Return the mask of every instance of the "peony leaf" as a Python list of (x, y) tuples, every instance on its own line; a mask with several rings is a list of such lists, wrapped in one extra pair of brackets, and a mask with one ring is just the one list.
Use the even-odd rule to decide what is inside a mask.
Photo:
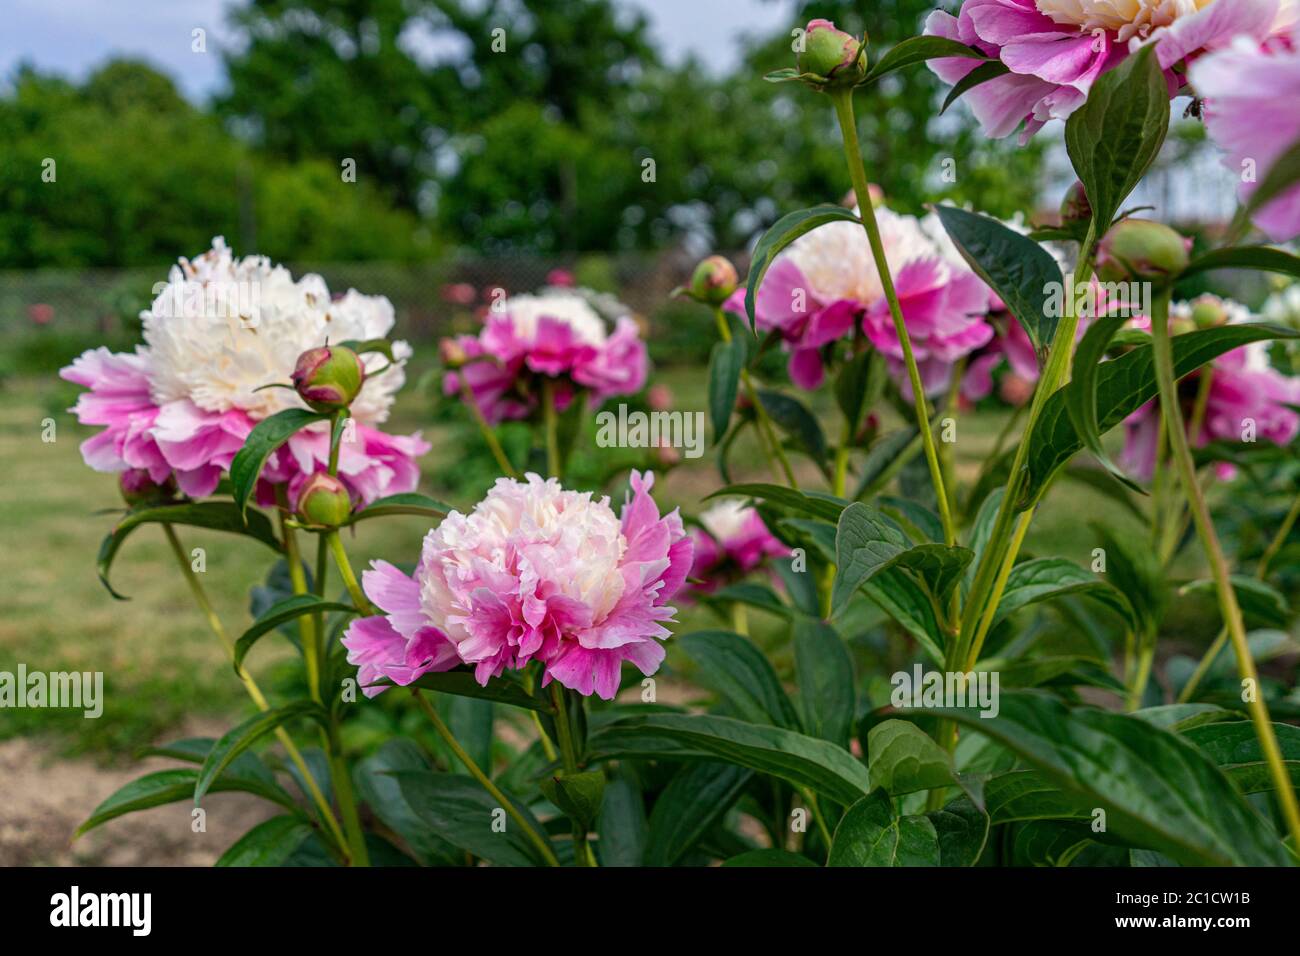
[(754, 776), (753, 771), (727, 763), (698, 762), (682, 765), (655, 801), (649, 820), (649, 834), (644, 865), (662, 867), (675, 865), (710, 832), (742, 795)]
[(280, 707), (260, 712), (229, 731), (218, 739), (207, 756), (194, 782), (193, 793), (195, 805), (199, 805), (205, 793), (209, 791), (222, 772), (242, 753), (261, 738), (287, 723), (300, 718), (310, 718), (325, 726), (328, 722), (328, 714), (320, 705), (310, 701), (299, 701)]
[(1011, 69), (999, 60), (991, 60), (979, 65), (960, 80), (953, 86), (946, 97), (939, 112), (941, 116), (946, 111), (948, 107), (966, 92), (975, 87), (1009, 73)]
[(1059, 317), (1049, 305), (1054, 290), (1063, 290), (1063, 277), (1053, 257), (1038, 243), (989, 217), (948, 206), (935, 207), (940, 220), (959, 252), (972, 269), (1002, 300), (1028, 336), (1041, 363), (1054, 334)]
[(708, 395), (710, 418), (713, 428), (713, 440), (715, 444), (721, 440), (727, 432), (732, 414), (735, 408), (740, 374), (744, 366), (745, 350), (741, 342), (715, 342), (711, 352), (708, 369)]
[(360, 613), (350, 604), (328, 601), (312, 594), (295, 594), (271, 606), (244, 632), (236, 642), (233, 662), (236, 673), (240, 673), (242, 662), (253, 645), (263, 636), (283, 624), (309, 613), (336, 611), (352, 614)]
[(838, 205), (823, 204), (818, 206), (793, 212), (784, 216), (765, 232), (755, 247), (748, 276), (745, 303), (746, 314), (752, 327), (755, 323), (755, 298), (759, 287), (767, 271), (779, 253), (787, 246), (801, 236), (820, 226), (837, 221), (861, 222), (850, 210)]
[(1283, 250), (1267, 246), (1226, 247), (1211, 251), (1193, 260), (1182, 273), (1184, 277), (1216, 269), (1240, 268), (1271, 272), (1300, 277), (1300, 258)]
[(839, 867), (874, 867), (939, 866), (941, 859), (938, 832), (930, 818), (920, 815), (896, 815), (892, 803), (884, 793), (876, 792), (852, 805), (844, 815), (836, 828), (826, 866)]
[(214, 865), (218, 867), (276, 867), (285, 865), (304, 843), (314, 838), (315, 831), (309, 823), (298, 817), (280, 815), (266, 820), (252, 828), (223, 853)]
[(765, 656), (747, 637), (728, 631), (713, 630), (693, 632), (678, 638), (676, 642), (697, 666), (695, 681), (721, 696), (737, 716), (749, 722), (799, 729), (799, 719), (775, 672)]
[(1072, 165), (1084, 188), (1092, 213), (1093, 239), (1100, 239), (1124, 201), (1142, 179), (1160, 151), (1168, 129), (1170, 108), (1167, 83), (1150, 43), (1112, 69), (1102, 74), (1092, 86), (1085, 103), (1072, 113), (1065, 124), (1065, 142)]
[(948, 38), (937, 36), (913, 36), (892, 46), (872, 67), (861, 83), (870, 83), (893, 71), (932, 59), (959, 57), (978, 59), (987, 59), (986, 55), (973, 47)]
[(793, 626), (793, 642), (800, 703), (804, 727), (808, 733), (847, 748), (855, 713), (856, 696), (852, 658), (839, 634), (826, 622), (802, 616)]
[(128, 600), (109, 584), (109, 571), (118, 552), (128, 536), (141, 525), (152, 523), (195, 527), (244, 535), (259, 541), (278, 552), (282, 549), (270, 521), (264, 514), (256, 513), (246, 518), (233, 503), (224, 501), (183, 502), (181, 503), (133, 509), (126, 514), (102, 541), (97, 559), (97, 568), (100, 581), (113, 597), (119, 600)]
[(236, 455), (229, 469), (233, 497), (242, 515), (246, 513), (248, 501), (254, 490), (261, 471), (270, 455), (300, 430), (316, 422), (329, 420), (329, 416), (298, 408), (288, 408), (257, 423), (245, 440), (243, 447)]
[(1096, 388), (1098, 375), (1109, 342), (1129, 317), (1125, 310), (1114, 314), (1100, 317), (1091, 323), (1078, 345), (1073, 360), (1071, 382), (1065, 387), (1065, 405), (1071, 421), (1084, 446), (1115, 480), (1134, 491), (1147, 494), (1143, 488), (1125, 474), (1112, 460), (1102, 445), (1097, 416)]
[(448, 505), (419, 493), (400, 493), (377, 499), (351, 515), (347, 524), (353, 524), (366, 519), (399, 515), (411, 515), (435, 518), (444, 518), (453, 508)]

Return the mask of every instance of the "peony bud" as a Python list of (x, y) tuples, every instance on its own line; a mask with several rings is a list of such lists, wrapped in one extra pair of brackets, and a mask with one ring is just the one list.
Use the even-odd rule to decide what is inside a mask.
[(305, 524), (313, 526), (336, 527), (346, 522), (352, 511), (352, 501), (346, 486), (336, 477), (324, 472), (316, 472), (308, 478), (300, 490), (297, 502), (296, 513)]
[(439, 343), (439, 354), (443, 365), (449, 369), (455, 370), (464, 366), (469, 361), (469, 356), (464, 346), (454, 339), (444, 338)]
[(1167, 226), (1149, 220), (1125, 219), (1110, 228), (1099, 245), (1096, 261), (1096, 273), (1102, 281), (1113, 282), (1132, 280), (1172, 280), (1187, 267), (1191, 242)]
[(294, 387), (305, 403), (315, 411), (328, 414), (348, 407), (357, 396), (365, 380), (365, 368), (356, 352), (344, 346), (326, 346), (307, 350), (300, 355), (291, 378)]
[(1092, 211), (1082, 182), (1076, 181), (1067, 191), (1061, 203), (1059, 213), (1062, 226), (1063, 225), (1089, 221), (1092, 215)]
[(129, 469), (121, 473), (119, 484), (120, 491), (125, 502), (132, 507), (140, 505), (158, 505), (173, 500), (177, 493), (177, 487), (173, 476), (169, 475), (165, 481), (160, 484), (153, 481), (146, 469)]
[(735, 290), (739, 281), (736, 270), (729, 260), (718, 254), (702, 260), (696, 267), (691, 277), (689, 289), (690, 295), (698, 301), (711, 305), (721, 305)]
[(808, 23), (803, 39), (804, 47), (797, 57), (797, 64), (800, 72), (818, 77), (828, 86), (852, 86), (861, 81), (867, 72), (867, 58), (865, 48), (865, 34), (862, 41), (836, 28), (832, 22), (824, 19), (814, 19)]
[(1190, 309), (1190, 316), (1195, 328), (1204, 329), (1225, 325), (1229, 323), (1229, 315), (1221, 299), (1211, 294), (1205, 294), (1192, 301)]

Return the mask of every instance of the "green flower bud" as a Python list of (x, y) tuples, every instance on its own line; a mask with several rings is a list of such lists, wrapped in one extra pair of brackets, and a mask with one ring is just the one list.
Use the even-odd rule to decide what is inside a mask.
[(702, 260), (695, 269), (690, 280), (689, 291), (691, 296), (701, 302), (711, 305), (720, 305), (734, 292), (738, 284), (738, 276), (735, 268), (729, 260), (718, 254)]
[(357, 352), (342, 346), (326, 346), (307, 350), (299, 356), (291, 380), (294, 387), (305, 403), (315, 411), (327, 414), (346, 408), (354, 401), (365, 380), (365, 368)]
[(804, 47), (797, 57), (798, 68), (801, 73), (810, 74), (820, 78), (826, 86), (854, 86), (865, 77), (867, 70), (867, 58), (865, 48), (865, 34), (861, 41), (849, 34), (836, 28), (832, 22), (824, 19), (814, 19), (808, 23), (803, 39)]
[(316, 472), (306, 481), (299, 492), (296, 510), (297, 515), (304, 524), (320, 527), (337, 527), (346, 522), (352, 512), (352, 501), (346, 486), (336, 477), (324, 472)]
[(1169, 281), (1177, 277), (1188, 265), (1191, 241), (1184, 238), (1168, 226), (1152, 221), (1137, 219), (1125, 219), (1111, 227), (1099, 245), (1096, 260), (1096, 272), (1101, 281), (1116, 282), (1132, 280)]
[(1229, 315), (1221, 299), (1211, 294), (1205, 294), (1192, 301), (1190, 311), (1192, 321), (1196, 329), (1206, 329), (1229, 324)]
[(1067, 191), (1060, 206), (1059, 213), (1062, 226), (1075, 223), (1086, 222), (1091, 219), (1092, 211), (1083, 184), (1077, 180)]
[(160, 484), (153, 481), (146, 469), (129, 469), (121, 473), (119, 484), (120, 491), (125, 502), (131, 507), (142, 505), (161, 505), (173, 500), (177, 494), (177, 487), (174, 477), (170, 475)]

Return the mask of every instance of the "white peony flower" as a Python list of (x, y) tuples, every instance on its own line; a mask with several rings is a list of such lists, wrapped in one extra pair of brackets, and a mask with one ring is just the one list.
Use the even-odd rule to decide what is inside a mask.
[[(334, 302), (322, 277), (310, 273), (295, 281), (288, 270), (259, 255), (235, 259), (221, 237), (216, 237), (210, 250), (193, 260), (180, 259), (149, 309), (142, 312), (152, 398), (160, 405), (185, 398), (204, 411), (223, 412), (238, 408), (257, 421), (290, 407), (306, 407), (292, 390), (277, 388), (256, 390), (271, 383), (287, 383), (300, 353), (323, 344), (386, 337), (396, 321), (392, 305), (386, 297), (364, 295), (353, 290)], [(367, 381), (353, 409), (355, 419), (367, 425), (385, 422), (395, 394), (405, 380), (402, 365), (412, 352), (405, 342), (393, 342), (394, 367)], [(367, 354), (364, 359), (368, 372), (382, 367), (388, 360), (379, 354)]]

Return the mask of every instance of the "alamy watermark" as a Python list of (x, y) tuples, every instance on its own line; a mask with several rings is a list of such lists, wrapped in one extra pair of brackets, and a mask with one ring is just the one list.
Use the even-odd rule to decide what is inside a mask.
[(0, 709), (23, 708), (82, 709), (84, 718), (98, 719), (103, 713), (103, 672), (54, 672), (28, 671), (25, 664), (19, 664), (16, 672), (0, 671)]
[(894, 673), (889, 680), (893, 688), (890, 699), (893, 706), (900, 709), (947, 708), (977, 708), (981, 718), (995, 718), (999, 712), (999, 675), (997, 671), (948, 672), (933, 671), (925, 672), (918, 662), (911, 672), (901, 671)]
[(596, 417), (597, 426), (596, 445), (601, 448), (681, 448), (685, 458), (698, 458), (703, 455), (705, 439), (704, 412), (656, 411), (648, 412), (637, 410), (629, 412), (626, 403), (620, 403), (616, 411), (600, 411)]

